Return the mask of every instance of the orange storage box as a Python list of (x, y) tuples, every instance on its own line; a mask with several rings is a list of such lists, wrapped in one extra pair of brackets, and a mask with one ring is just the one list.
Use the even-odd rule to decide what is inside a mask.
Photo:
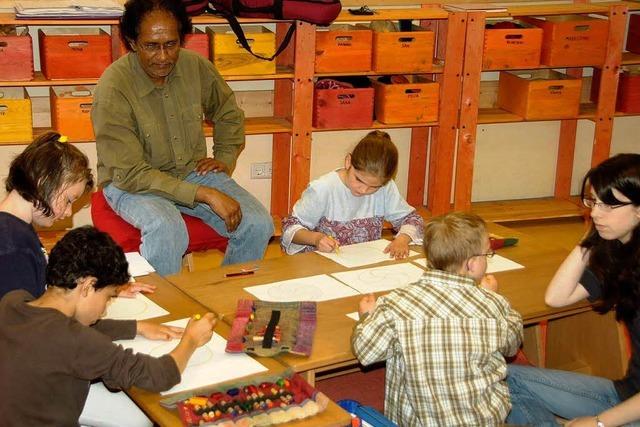
[(366, 28), (343, 24), (329, 26), (327, 29), (320, 29), (316, 31), (315, 73), (336, 72), (366, 72), (371, 70), (372, 52), (372, 31)]
[(32, 141), (33, 137), (31, 100), (28, 94), (24, 88), (14, 87), (0, 87), (0, 142), (23, 142), (28, 143)]
[(640, 67), (635, 67), (625, 70), (620, 76), (617, 100), (617, 110), (626, 113), (640, 113)]
[(111, 36), (102, 30), (87, 28), (48, 28), (39, 30), (40, 61), (43, 74), (48, 79), (99, 78), (104, 70), (112, 61)]
[(370, 127), (373, 123), (374, 95), (374, 91), (373, 87), (357, 87), (353, 88), (321, 89), (314, 89), (313, 126), (317, 128), (334, 128), (338, 129), (357, 128), (365, 128)]
[(541, 63), (550, 66), (577, 66), (602, 65), (604, 62), (608, 37), (609, 23), (606, 19), (594, 18), (582, 15), (569, 15), (565, 16), (550, 16), (545, 19), (526, 17), (520, 19), (541, 28), (544, 32), (542, 46)]
[(50, 100), (52, 127), (61, 134), (68, 136), (71, 140), (78, 141), (92, 141), (95, 139), (90, 115), (93, 99), (93, 92), (96, 86), (60, 86), (60, 87), (50, 87)]
[(629, 17), (629, 22), (627, 38), (626, 45), (626, 49), (631, 52), (636, 53), (640, 53), (640, 14), (630, 14)]
[(523, 27), (521, 28), (493, 28), (489, 27), (485, 29), (483, 56), (483, 69), (487, 70), (529, 68), (540, 66), (540, 61), (542, 45), (543, 31), (541, 28), (531, 25), (521, 21), (508, 21)]
[[(217, 26), (215, 27), (207, 27), (207, 33), (210, 39), (211, 56), (218, 71), (223, 75), (254, 75), (275, 74), (276, 70), (275, 61), (268, 61), (257, 58), (244, 49), (229, 26)], [(253, 25), (243, 26), (243, 28), (248, 42), (254, 53), (266, 57), (271, 57), (275, 52), (275, 34), (265, 27)]]
[(433, 67), (434, 37), (434, 33), (418, 26), (413, 25), (411, 31), (387, 32), (373, 31), (372, 69), (376, 72), (385, 73), (426, 72), (431, 71)]
[(26, 81), (33, 80), (34, 74), (32, 39), (26, 30), (18, 34), (0, 36), (0, 81)]
[(548, 69), (550, 70), (542, 70), (515, 72), (500, 72), (497, 103), (498, 107), (520, 116), (528, 120), (538, 120), (576, 118), (579, 113), (582, 80)]
[(377, 121), (387, 124), (396, 124), (415, 123), (434, 122), (438, 120), (439, 95), (439, 84), (421, 76), (409, 76), (409, 83), (385, 83), (378, 81), (374, 81), (375, 95), (375, 116)]

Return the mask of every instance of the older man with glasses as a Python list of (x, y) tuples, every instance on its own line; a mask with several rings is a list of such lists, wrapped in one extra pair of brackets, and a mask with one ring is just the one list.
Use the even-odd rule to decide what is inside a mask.
[[(99, 183), (110, 206), (129, 223), (141, 230), (142, 238), (141, 252), (161, 275), (173, 274), (180, 270), (182, 257), (188, 245), (188, 235), (180, 212), (200, 218), (220, 234), (230, 239), (223, 263), (230, 264), (260, 259), (273, 232), (273, 223), (268, 211), (250, 194), (230, 178), (238, 156), (244, 146), (244, 114), (237, 105), (233, 92), (210, 62), (196, 53), (180, 48), (186, 36), (193, 28), (181, 0), (128, 0), (120, 25), (121, 34), (130, 52), (116, 61), (105, 71), (96, 88), (92, 116), (97, 145)], [(215, 124), (213, 158), (208, 158), (202, 124), (203, 117)]]

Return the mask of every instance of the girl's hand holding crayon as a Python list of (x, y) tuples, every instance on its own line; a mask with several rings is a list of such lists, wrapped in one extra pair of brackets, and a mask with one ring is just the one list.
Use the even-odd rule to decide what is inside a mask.
[(485, 275), (482, 279), (479, 286), (483, 288), (491, 291), (496, 292), (498, 291), (498, 285), (497, 280), (493, 275), (489, 274), (490, 275)]
[(168, 340), (176, 338), (180, 338), (183, 334), (183, 330), (182, 328), (170, 326), (143, 321), (137, 321), (137, 334), (144, 336), (146, 338), (153, 340)]
[(403, 259), (407, 257), (409, 253), (409, 243), (411, 242), (411, 238), (407, 235), (402, 233), (397, 235), (393, 241), (385, 248), (384, 253), (389, 253), (392, 258), (399, 259)]
[(207, 313), (203, 315), (196, 314), (191, 318), (184, 331), (183, 339), (190, 340), (196, 347), (200, 347), (210, 340), (215, 326), (217, 322), (216, 316), (212, 313)]
[(376, 303), (376, 299), (375, 295), (371, 293), (371, 294), (366, 295), (361, 299), (359, 303), (359, 307), (358, 311), (361, 316), (366, 313), (370, 313), (375, 309)]
[(326, 235), (322, 233), (318, 233), (318, 235), (315, 246), (319, 251), (324, 252), (338, 252), (339, 248), (339, 244), (333, 237)]

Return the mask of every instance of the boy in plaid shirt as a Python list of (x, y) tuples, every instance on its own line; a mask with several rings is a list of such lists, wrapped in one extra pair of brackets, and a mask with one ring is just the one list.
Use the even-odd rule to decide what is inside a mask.
[(386, 359), (385, 415), (400, 426), (497, 426), (502, 424), (511, 407), (507, 385), (505, 384), (506, 364), (504, 357), (514, 355), (522, 341), (522, 320), (520, 315), (510, 307), (506, 299), (496, 293), (497, 283), (493, 276), (486, 276), (487, 258), (493, 256), (484, 221), (474, 214), (451, 213), (430, 220), (425, 226), (424, 244), (428, 270), (418, 282), (392, 292), (376, 301), (373, 295), (366, 296), (359, 302), (360, 319), (352, 336), (353, 352), (364, 366)]

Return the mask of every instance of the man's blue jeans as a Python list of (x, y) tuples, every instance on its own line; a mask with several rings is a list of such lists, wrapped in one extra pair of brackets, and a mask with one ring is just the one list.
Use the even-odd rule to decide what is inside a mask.
[(612, 381), (604, 378), (564, 371), (538, 368), (518, 365), (508, 365), (507, 381), (511, 397), (512, 409), (507, 418), (507, 424), (539, 426), (558, 426), (555, 416), (570, 419), (582, 416), (594, 416), (620, 403), (620, 401)]
[(175, 274), (181, 270), (183, 256), (188, 246), (188, 236), (186, 226), (179, 212), (200, 218), (219, 234), (229, 239), (228, 246), (222, 264), (233, 264), (261, 259), (274, 230), (271, 216), (261, 203), (226, 174), (210, 172), (200, 176), (193, 172), (184, 179), (188, 182), (217, 189), (236, 200), (241, 205), (242, 221), (235, 231), (231, 233), (227, 231), (224, 221), (205, 204), (199, 203), (192, 209), (175, 203), (158, 195), (128, 193), (117, 188), (112, 184), (107, 185), (103, 190), (105, 198), (114, 211), (125, 220), (141, 231), (142, 241), (140, 252), (161, 275)]

